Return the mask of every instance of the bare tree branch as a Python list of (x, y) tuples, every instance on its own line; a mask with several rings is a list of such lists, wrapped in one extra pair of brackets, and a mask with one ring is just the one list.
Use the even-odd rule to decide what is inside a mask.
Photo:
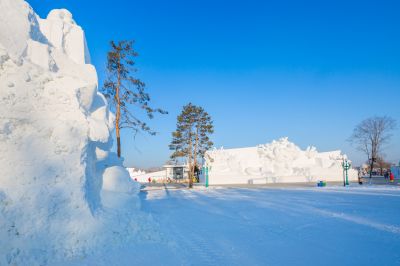
[(396, 128), (396, 121), (390, 117), (384, 116), (382, 117), (376, 116), (364, 120), (359, 124), (355, 128), (352, 135), (349, 140), (358, 150), (362, 151), (367, 155), (370, 166), (370, 177), (372, 177), (372, 172), (374, 165), (378, 158), (381, 153), (384, 144), (388, 143), (392, 135), (392, 131)]

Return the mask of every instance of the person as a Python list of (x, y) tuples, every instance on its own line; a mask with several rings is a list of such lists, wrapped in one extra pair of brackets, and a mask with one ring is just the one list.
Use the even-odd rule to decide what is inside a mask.
[(384, 176), (385, 180), (389, 178), (389, 174), (387, 170), (384, 174)]
[(394, 182), (394, 175), (390, 170), (390, 182)]
[(362, 179), (363, 174), (361, 169), (359, 170), (358, 171), (358, 182), (361, 186), (363, 184)]

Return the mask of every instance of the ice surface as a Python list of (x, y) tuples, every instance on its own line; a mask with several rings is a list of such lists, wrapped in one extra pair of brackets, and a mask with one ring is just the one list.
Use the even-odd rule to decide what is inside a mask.
[[(122, 167), (122, 163), (110, 149), (112, 145), (113, 115), (108, 110), (104, 96), (97, 91), (97, 76), (95, 68), (91, 65), (83, 30), (75, 23), (70, 12), (64, 9), (51, 11), (46, 19), (39, 18), (27, 3), (21, 0), (0, 0), (0, 167), (2, 171), (0, 177), (0, 265), (10, 264), (27, 265), (46, 264), (50, 259), (83, 256), (95, 250), (105, 249), (108, 242), (123, 243), (127, 235), (131, 238), (137, 234), (141, 218), (138, 209), (138, 184), (130, 179), (127, 171)], [(132, 218), (137, 217), (136, 224), (132, 225), (129, 219), (121, 219), (121, 215), (128, 215)]]
[[(209, 184), (240, 184), (286, 183), (328, 181), (343, 181), (343, 170), (341, 164), (343, 159), (347, 159), (347, 155), (342, 155), (340, 151), (318, 153), (315, 147), (310, 147), (303, 151), (297, 146), (286, 138), (282, 138), (267, 144), (249, 148), (235, 149), (215, 149), (207, 152), (205, 156), (206, 164), (209, 168)], [(351, 169), (349, 172), (349, 178), (352, 182), (357, 180), (357, 172)]]

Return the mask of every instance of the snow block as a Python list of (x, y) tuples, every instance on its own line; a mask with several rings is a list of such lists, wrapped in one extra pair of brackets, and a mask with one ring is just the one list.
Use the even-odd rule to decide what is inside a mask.
[(31, 8), (26, 2), (22, 1), (0, 0), (0, 7), (1, 14), (0, 19), (0, 42), (8, 52), (17, 61), (24, 54), (29, 40), (33, 40), (43, 42), (45, 42), (45, 39), (39, 28), (38, 18)]
[[(138, 211), (138, 184), (130, 179), (128, 172), (122, 166), (122, 160), (109, 150), (112, 146), (113, 114), (108, 111), (106, 98), (97, 90), (97, 70), (90, 64), (90, 58), (83, 31), (74, 21), (70, 12), (66, 10), (52, 10), (46, 19), (40, 19), (26, 2), (19, 0), (0, 0), (0, 168), (2, 172), (0, 176), (0, 265), (52, 265), (51, 260), (65, 261), (69, 258), (82, 257), (96, 250), (106, 248), (111, 238), (113, 243), (123, 242), (126, 237), (134, 238), (139, 230), (130, 224), (130, 215)], [(121, 212), (126, 219), (120, 220)], [(125, 232), (116, 235), (112, 232)], [(122, 202), (125, 209), (120, 209)]]
[(134, 182), (130, 180), (130, 176), (126, 169), (122, 167), (118, 166), (114, 166), (106, 169), (103, 175), (103, 190), (115, 192), (119, 192), (131, 194), (131, 193), (136, 194), (139, 192), (140, 186), (137, 182)]
[(64, 9), (56, 9), (51, 11), (48, 15), (46, 20), (40, 20), (40, 28), (44, 35), (48, 40), (54, 47), (63, 51), (73, 61), (78, 64), (90, 64), (90, 58), (89, 51), (87, 47), (86, 40), (82, 28), (76, 24), (72, 17), (72, 14), (68, 10)]
[(32, 63), (36, 64), (47, 70), (50, 70), (50, 65), (51, 57), (49, 51), (49, 46), (46, 44), (31, 40), (28, 40), (27, 50), (27, 54), (26, 57), (30, 59)]

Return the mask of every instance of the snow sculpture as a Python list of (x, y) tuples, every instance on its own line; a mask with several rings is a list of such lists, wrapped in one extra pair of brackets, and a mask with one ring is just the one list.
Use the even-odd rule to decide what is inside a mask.
[(26, 2), (19, 0), (0, 0), (0, 207), (0, 265), (12, 264), (23, 265), (49, 264), (49, 255), (53, 258), (77, 257), (106, 245), (110, 238), (132, 236), (129, 230), (139, 231), (131, 226), (131, 212), (137, 208), (138, 184), (130, 179), (129, 174), (114, 153), (110, 152), (112, 141), (110, 132), (113, 128), (113, 115), (108, 110), (104, 96), (97, 91), (97, 76), (95, 68), (91, 65), (83, 30), (77, 25), (67, 10), (52, 10), (46, 19), (40, 19)]
[[(309, 182), (316, 182), (320, 180), (331, 181), (343, 181), (343, 171), (341, 166), (342, 160), (347, 158), (346, 155), (342, 155), (340, 151), (318, 153), (315, 147), (309, 147), (304, 151), (286, 138), (282, 138), (271, 143), (255, 147), (238, 149), (215, 149), (207, 152), (205, 156), (206, 166), (209, 166), (209, 184), (251, 184)], [(350, 170), (350, 180), (357, 180), (357, 174), (355, 170)]]
[(146, 171), (134, 168), (127, 168), (128, 173), (129, 171), (130, 178), (134, 179), (133, 180), (138, 176), (146, 174)]

